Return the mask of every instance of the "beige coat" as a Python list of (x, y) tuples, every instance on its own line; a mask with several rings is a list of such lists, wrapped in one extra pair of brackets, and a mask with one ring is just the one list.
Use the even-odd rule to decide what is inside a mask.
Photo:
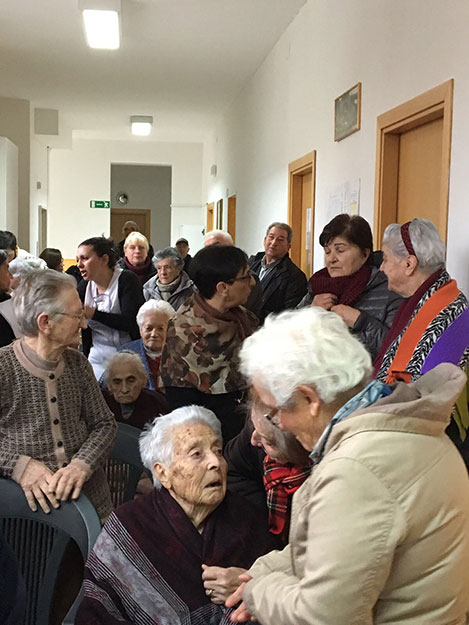
[(399, 384), (393, 394), (366, 409), (355, 413), (334, 427), (323, 459), (293, 498), (290, 545), (281, 552), (275, 551), (257, 560), (249, 572), (254, 578), (246, 587), (243, 597), (251, 613), (264, 625), (457, 625), (465, 623), (469, 602), (469, 481), (465, 467), (454, 445), (444, 433), (453, 404), (465, 382), (465, 375), (455, 366), (444, 363), (412, 385)]

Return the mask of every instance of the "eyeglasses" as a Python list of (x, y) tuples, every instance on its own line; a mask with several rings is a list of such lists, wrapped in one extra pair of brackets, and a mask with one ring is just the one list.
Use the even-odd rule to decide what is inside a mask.
[(250, 280), (252, 276), (252, 274), (250, 270), (249, 269), (248, 273), (243, 276), (235, 278), (227, 282), (230, 284), (231, 284), (237, 281), (241, 281), (249, 279)]
[(75, 315), (65, 312), (56, 312), (55, 315), (61, 315), (66, 316), (77, 319), (81, 321), (84, 317), (84, 312), (83, 312), (79, 315)]
[(268, 413), (264, 414), (264, 418), (274, 425), (278, 426), (278, 414), (279, 408), (272, 408)]

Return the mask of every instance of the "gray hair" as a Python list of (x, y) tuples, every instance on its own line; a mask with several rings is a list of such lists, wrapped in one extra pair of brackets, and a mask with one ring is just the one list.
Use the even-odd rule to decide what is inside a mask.
[(271, 229), (275, 227), (283, 230), (286, 231), (287, 235), (288, 241), (290, 244), (292, 242), (293, 234), (292, 228), (287, 224), (282, 222), (272, 222), (268, 227), (266, 231), (266, 236), (268, 235)]
[(4, 249), (0, 249), (0, 266), (4, 264), (4, 262), (6, 262), (8, 258), (8, 252)]
[(139, 443), (140, 447), (140, 453), (144, 466), (152, 473), (155, 487), (161, 489), (161, 484), (158, 479), (154, 476), (154, 464), (158, 462), (166, 466), (170, 466), (172, 462), (174, 445), (173, 436), (173, 427), (191, 422), (194, 423), (202, 423), (210, 427), (220, 441), (222, 443), (221, 424), (213, 412), (201, 406), (192, 405), (179, 408), (166, 415), (155, 418), (152, 423), (146, 426), (140, 437)]
[(171, 259), (173, 262), (175, 267), (183, 267), (184, 263), (176, 249), (173, 247), (168, 247), (163, 249), (156, 252), (154, 258), (154, 262), (156, 263), (164, 259)]
[(128, 368), (129, 372), (133, 370), (137, 373), (138, 377), (147, 381), (148, 375), (144, 365), (140, 357), (137, 353), (127, 350), (123, 350), (113, 354), (107, 361), (104, 377), (106, 384), (112, 376), (112, 372), (114, 367), (120, 364), (125, 364)]
[(206, 246), (208, 241), (213, 238), (223, 241), (222, 245), (234, 245), (233, 239), (231, 235), (227, 232), (223, 230), (219, 229), (213, 229), (205, 234), (204, 241), (204, 246)]
[(44, 260), (39, 258), (33, 257), (23, 258), (17, 257), (10, 262), (9, 267), (10, 271), (14, 278), (23, 279), (25, 275), (26, 275), (32, 271), (39, 270), (44, 270), (48, 268), (47, 264)]
[[(426, 273), (430, 274), (445, 266), (445, 246), (434, 224), (429, 220), (421, 218), (414, 218), (409, 225), (409, 235), (418, 263), (420, 269)], [(401, 233), (401, 224), (394, 223), (387, 226), (384, 232), (383, 239), (383, 244), (388, 245), (392, 254), (399, 258), (403, 258), (408, 257), (409, 253), (403, 241)]]
[(321, 400), (327, 404), (332, 403), (347, 391), (368, 380), (371, 373), (371, 357), (359, 340), (352, 336), (343, 320), (336, 314), (318, 307), (309, 307), (297, 310), (286, 311), (276, 316), (272, 315), (268, 316), (263, 327), (245, 340), (240, 351), (240, 370), (252, 385), (254, 379), (274, 397), (279, 407), (285, 407), (290, 403), (296, 388), (301, 385), (313, 386)]
[(172, 306), (167, 302), (163, 300), (155, 300), (151, 299), (142, 305), (138, 311), (136, 318), (137, 323), (140, 329), (144, 322), (144, 318), (147, 313), (151, 311), (155, 311), (163, 313), (167, 315), (169, 319), (177, 313)]
[(15, 292), (13, 304), (18, 323), (23, 334), (27, 336), (37, 336), (39, 332), (37, 324), (37, 319), (42, 312), (52, 316), (59, 312), (67, 312), (63, 310), (62, 294), (64, 290), (71, 289), (76, 290), (76, 281), (72, 276), (49, 269), (43, 270), (34, 270), (25, 275)]

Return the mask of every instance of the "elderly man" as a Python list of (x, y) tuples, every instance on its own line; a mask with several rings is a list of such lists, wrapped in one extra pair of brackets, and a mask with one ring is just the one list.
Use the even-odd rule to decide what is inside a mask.
[(175, 247), (184, 263), (184, 271), (189, 272), (190, 263), (192, 259), (191, 255), (189, 253), (190, 249), (188, 240), (185, 238), (180, 238), (175, 242)]
[(109, 359), (105, 374), (107, 389), (101, 389), (107, 404), (113, 413), (117, 421), (129, 424), (142, 430), (146, 424), (161, 414), (167, 414), (167, 402), (163, 393), (145, 388), (147, 381), (147, 373), (143, 364), (138, 355), (132, 352), (121, 351), (115, 354)]
[(249, 264), (252, 272), (259, 277), (263, 292), (262, 307), (260, 313), (260, 321), (263, 322), (266, 316), (272, 312), (277, 313), (289, 308), (295, 308), (307, 292), (307, 280), (305, 275), (291, 260), (288, 253), (291, 247), (293, 233), (291, 227), (284, 223), (274, 222), (267, 229), (264, 241), (264, 252), (260, 252), (250, 258)]
[(316, 306), (298, 311), (286, 311), (274, 319), (267, 319), (265, 326), (245, 341), (240, 353), (242, 371), (267, 409), (267, 418), (296, 435), (315, 465), (309, 478), (293, 496), (290, 542), (282, 552), (275, 551), (259, 559), (241, 579), (243, 583), (227, 602), (228, 608), (243, 600), (231, 619), (241, 623), (252, 617), (262, 624), (303, 625), (367, 624), (374, 625), (465, 623), (469, 604), (469, 488), (465, 466), (445, 431), (454, 403), (467, 379), (457, 366), (444, 363), (411, 384), (398, 383), (392, 387), (371, 378), (371, 357), (338, 315)]

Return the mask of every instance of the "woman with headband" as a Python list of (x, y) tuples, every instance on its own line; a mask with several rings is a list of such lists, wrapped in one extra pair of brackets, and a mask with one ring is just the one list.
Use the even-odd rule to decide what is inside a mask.
[(376, 377), (380, 380), (390, 383), (397, 381), (412, 382), (441, 362), (448, 362), (465, 367), (469, 358), (469, 322), (468, 301), (445, 270), (445, 246), (432, 222), (425, 219), (417, 218), (403, 225), (391, 224), (385, 229), (383, 240), (383, 259), (381, 270), (387, 275), (389, 288), (404, 298), (379, 353), (374, 362)]

